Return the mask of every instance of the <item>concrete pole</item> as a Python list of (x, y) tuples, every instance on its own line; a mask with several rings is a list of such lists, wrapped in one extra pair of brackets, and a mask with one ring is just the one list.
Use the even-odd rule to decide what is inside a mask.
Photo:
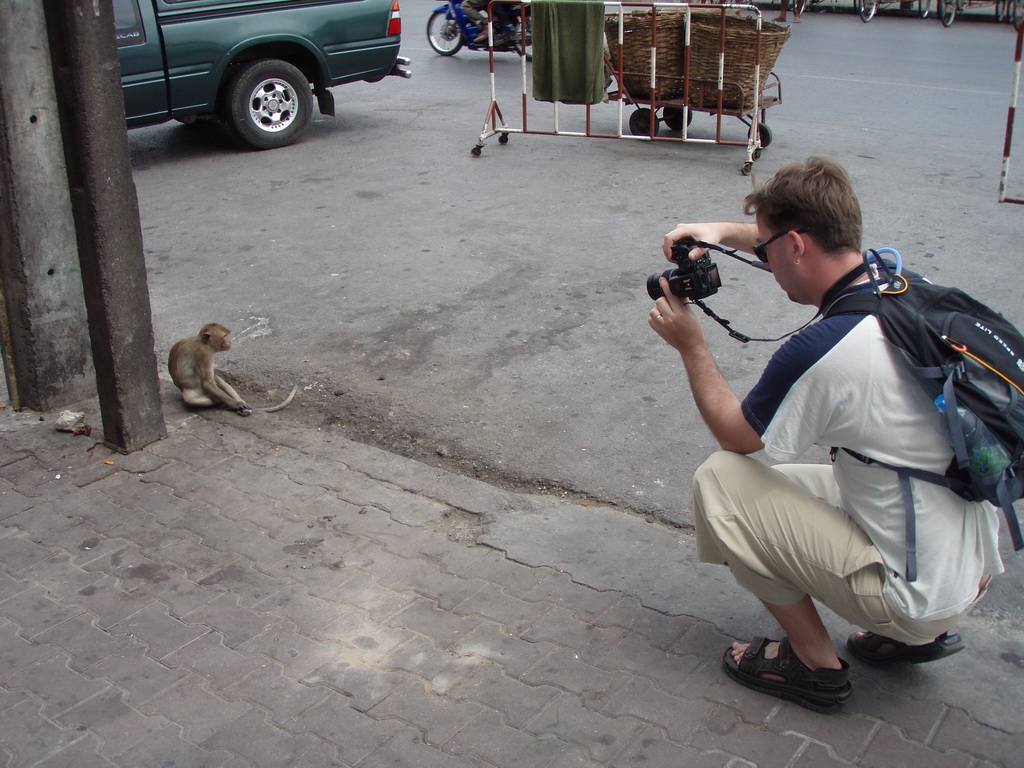
[(106, 445), (123, 452), (132, 452), (166, 435), (161, 405), (138, 204), (129, 157), (111, 0), (44, 0), (70, 187), (104, 434)]
[(72, 215), (43, 7), (37, 3), (0, 0), (0, 339), (8, 391), (13, 407), (47, 411), (94, 395), (94, 379), (89, 352), (89, 339), (74, 223)]

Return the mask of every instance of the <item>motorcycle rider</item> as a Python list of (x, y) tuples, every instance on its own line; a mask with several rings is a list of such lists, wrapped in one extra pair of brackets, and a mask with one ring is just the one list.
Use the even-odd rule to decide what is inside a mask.
[[(482, 13), (488, 6), (491, 0), (464, 0), (461, 5), (462, 10), (466, 17), (472, 20), (476, 25), (479, 31), (472, 43), (476, 45), (486, 45), (487, 39), (486, 16)], [(502, 8), (501, 3), (496, 3), (493, 7), (495, 43), (505, 34), (504, 30), (510, 27), (509, 19), (506, 10)]]

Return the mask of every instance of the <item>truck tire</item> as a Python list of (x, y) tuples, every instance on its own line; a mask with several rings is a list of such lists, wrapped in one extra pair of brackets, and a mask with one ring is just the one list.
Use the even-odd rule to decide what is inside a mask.
[(284, 61), (273, 59), (262, 59), (243, 64), (228, 85), (225, 102), (225, 118), (230, 128), (239, 140), (255, 149), (262, 150), (285, 146), (297, 140), (307, 126), (312, 113), (312, 95), (309, 82), (299, 69)]

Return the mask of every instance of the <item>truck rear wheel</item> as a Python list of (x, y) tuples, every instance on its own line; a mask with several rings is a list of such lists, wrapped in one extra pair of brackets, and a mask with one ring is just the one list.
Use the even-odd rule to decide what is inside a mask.
[(233, 133), (243, 142), (256, 149), (270, 149), (288, 145), (296, 141), (307, 126), (312, 113), (312, 96), (309, 82), (299, 69), (284, 61), (273, 59), (264, 59), (243, 64), (228, 86), (225, 105), (225, 118)]

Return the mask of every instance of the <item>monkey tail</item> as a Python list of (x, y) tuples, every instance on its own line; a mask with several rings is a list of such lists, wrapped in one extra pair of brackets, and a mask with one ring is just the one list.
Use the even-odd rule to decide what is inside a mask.
[(286, 407), (293, 399), (297, 391), (297, 385), (294, 385), (291, 391), (284, 401), (274, 406), (260, 409), (262, 412), (269, 413), (278, 411)]

